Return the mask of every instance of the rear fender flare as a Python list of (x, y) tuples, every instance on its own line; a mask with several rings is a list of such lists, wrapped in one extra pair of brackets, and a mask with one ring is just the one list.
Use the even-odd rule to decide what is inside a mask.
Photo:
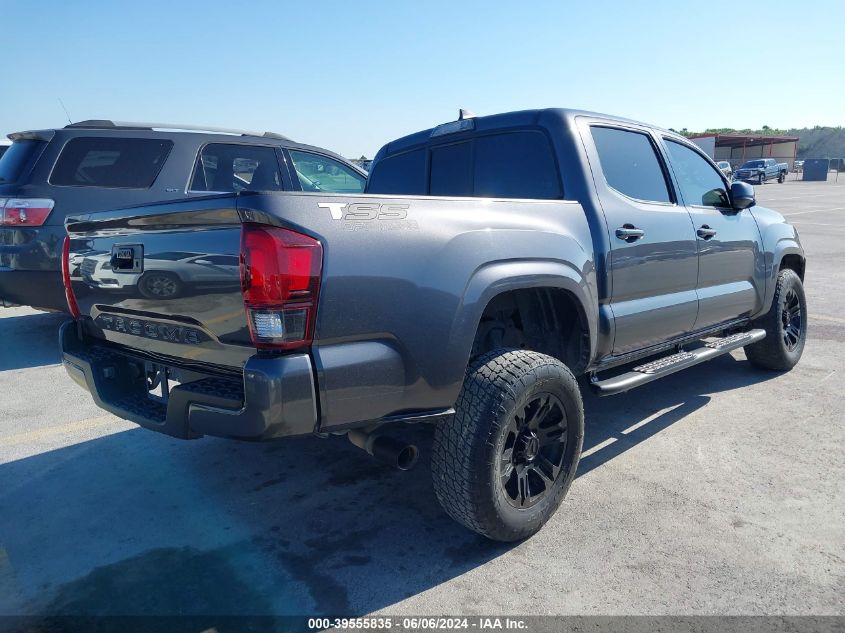
[(594, 359), (596, 348), (598, 313), (597, 301), (590, 289), (596, 285), (594, 280), (590, 281), (590, 275), (595, 276), (595, 271), (582, 272), (569, 263), (560, 260), (538, 259), (521, 259), (493, 262), (485, 265), (476, 270), (465, 287), (457, 313), (453, 322), (449, 338), (450, 361), (449, 366), (462, 375), (469, 361), (475, 334), (485, 309), (493, 298), (508, 291), (535, 288), (558, 288), (570, 294), (581, 312), (581, 316), (589, 332), (590, 344), (590, 359)]

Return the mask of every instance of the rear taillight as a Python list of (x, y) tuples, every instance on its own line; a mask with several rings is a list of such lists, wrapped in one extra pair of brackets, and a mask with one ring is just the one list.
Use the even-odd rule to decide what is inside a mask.
[(46, 220), (54, 206), (54, 201), (50, 199), (22, 198), (0, 200), (0, 226), (41, 226)]
[(313, 337), (322, 263), (322, 245), (315, 239), (284, 228), (246, 223), (242, 227), (241, 248), (241, 278), (244, 302), (253, 342), (258, 348), (288, 350), (310, 345)]
[(62, 276), (68, 308), (74, 319), (79, 317), (80, 313), (76, 299), (73, 291), (70, 272), (70, 263), (69, 259), (70, 253), (70, 238), (66, 235), (63, 242), (62, 257)]

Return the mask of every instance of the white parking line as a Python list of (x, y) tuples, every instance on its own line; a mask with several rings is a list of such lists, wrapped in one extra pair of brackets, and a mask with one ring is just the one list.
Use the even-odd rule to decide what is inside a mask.
[(622, 431), (621, 433), (626, 435), (632, 432), (667, 413), (681, 406), (680, 404), (674, 406), (665, 408), (647, 417), (641, 421), (636, 423)]
[(784, 217), (792, 217), (794, 216), (808, 214), (821, 212), (832, 211), (845, 210), (845, 207), (834, 207), (836, 208), (818, 209), (798, 212), (792, 213), (783, 213)]
[(817, 319), (834, 323), (845, 325), (845, 318), (836, 317), (820, 314), (815, 314), (810, 312), (809, 316), (810, 320)]
[(591, 455), (608, 446), (617, 441), (618, 440), (612, 437), (600, 443), (581, 453), (581, 457), (582, 459)]

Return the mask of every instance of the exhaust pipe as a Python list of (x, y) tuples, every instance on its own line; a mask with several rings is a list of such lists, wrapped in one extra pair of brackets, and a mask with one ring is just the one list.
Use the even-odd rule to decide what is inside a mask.
[(418, 450), (416, 446), (408, 444), (384, 435), (357, 430), (351, 430), (346, 434), (351, 443), (360, 448), (381, 462), (404, 471), (411, 469), (415, 464), (418, 458)]

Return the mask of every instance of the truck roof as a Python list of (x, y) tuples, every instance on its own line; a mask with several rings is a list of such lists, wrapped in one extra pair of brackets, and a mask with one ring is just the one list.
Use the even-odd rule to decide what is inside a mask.
[[(586, 116), (600, 118), (608, 120), (647, 126), (673, 136), (683, 137), (670, 130), (666, 130), (657, 126), (621, 117), (577, 109), (561, 108), (544, 108), (516, 111), (484, 116), (473, 116), (474, 132), (511, 128), (516, 128), (532, 126), (547, 126), (550, 121), (556, 119), (563, 125), (567, 125), (578, 116)], [(405, 136), (390, 142), (381, 148), (379, 155), (395, 153), (415, 146), (429, 144), (433, 133), (439, 126), (430, 128)]]

